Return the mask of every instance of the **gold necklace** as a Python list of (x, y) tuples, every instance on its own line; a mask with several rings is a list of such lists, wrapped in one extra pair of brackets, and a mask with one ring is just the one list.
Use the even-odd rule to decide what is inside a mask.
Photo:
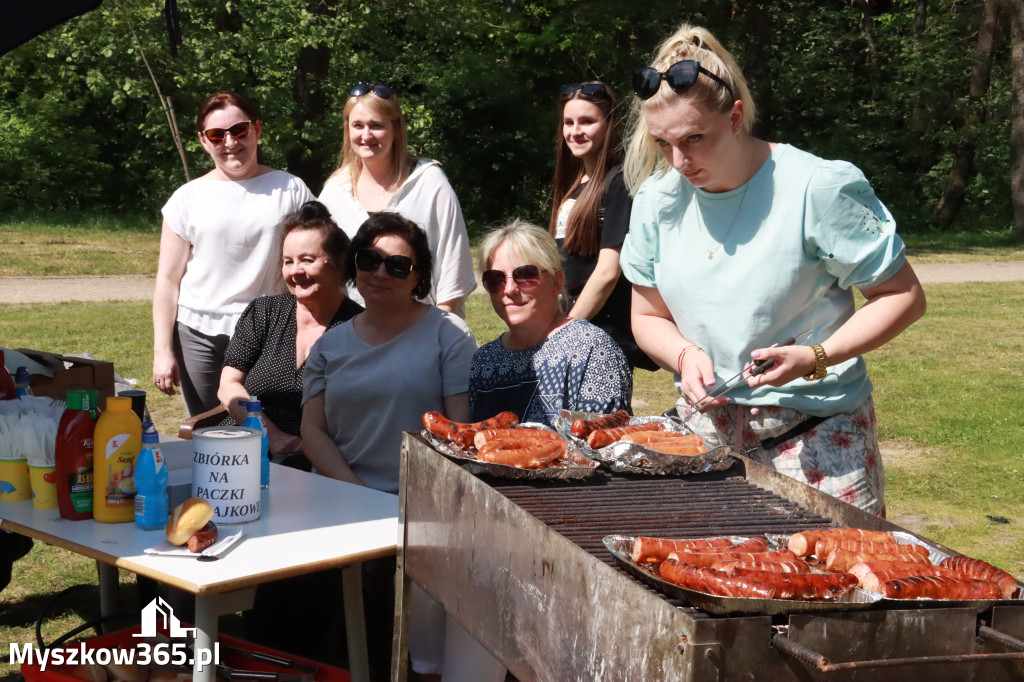
[(722, 236), (722, 242), (718, 244), (714, 249), (709, 248), (704, 236), (704, 232), (706, 229), (710, 240), (710, 232), (704, 225), (700, 203), (698, 195), (694, 194), (698, 227), (698, 234), (704, 248), (707, 252), (709, 261), (712, 260), (715, 254), (724, 244), (725, 239), (731, 232), (736, 223), (746, 196), (752, 178), (745, 183), (741, 198), (729, 227)]

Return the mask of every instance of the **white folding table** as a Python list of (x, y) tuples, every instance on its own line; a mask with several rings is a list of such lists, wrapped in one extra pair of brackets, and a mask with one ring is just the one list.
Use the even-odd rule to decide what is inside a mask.
[[(216, 640), (219, 616), (251, 608), (256, 584), (342, 566), (350, 671), (353, 681), (368, 681), (367, 652), (361, 588), (361, 562), (396, 554), (398, 496), (272, 464), (270, 489), (262, 491), (261, 519), (241, 526), (244, 536), (215, 561), (202, 561), (189, 557), (147, 555), (144, 550), (159, 543), (163, 532), (140, 530), (130, 523), (106, 524), (91, 520), (71, 521), (62, 519), (57, 511), (36, 510), (30, 502), (0, 503), (0, 528), (17, 532), (97, 560), (100, 571), (101, 612), (116, 611), (117, 568), (121, 568), (195, 594), (196, 649), (209, 649)], [(192, 449), (189, 441), (161, 443), (170, 463)], [(194, 671), (195, 682), (210, 682), (214, 677), (214, 666), (200, 667), (197, 662)]]

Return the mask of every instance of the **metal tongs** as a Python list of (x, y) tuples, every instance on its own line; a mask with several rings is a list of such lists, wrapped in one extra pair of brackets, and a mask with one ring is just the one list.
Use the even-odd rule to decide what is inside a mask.
[[(705, 408), (716, 399), (727, 394), (740, 384), (745, 382), (745, 374), (748, 369), (744, 369), (696, 401), (690, 404), (690, 415), (680, 420), (682, 424), (686, 424), (695, 415)], [(752, 377), (766, 372), (775, 365), (775, 359), (761, 359), (753, 361), (749, 373)], [(808, 329), (773, 346), (785, 346), (802, 344), (812, 336), (812, 330)]]

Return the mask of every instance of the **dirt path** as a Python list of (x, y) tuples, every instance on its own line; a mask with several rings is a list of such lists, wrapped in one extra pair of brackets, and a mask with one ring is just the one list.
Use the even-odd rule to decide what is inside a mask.
[[(0, 303), (50, 303), (70, 301), (110, 301), (114, 300), (135, 301), (151, 300), (154, 288), (154, 278), (142, 276), (82, 276), (74, 277), (0, 277)], [(986, 262), (939, 264), (915, 264), (914, 268), (923, 284), (938, 283), (1024, 281), (1024, 261), (1007, 262)], [(483, 292), (479, 286), (475, 293)]]

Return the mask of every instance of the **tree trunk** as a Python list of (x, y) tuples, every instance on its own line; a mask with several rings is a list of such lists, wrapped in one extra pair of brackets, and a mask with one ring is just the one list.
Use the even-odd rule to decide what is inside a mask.
[(771, 14), (765, 10), (763, 2), (746, 2), (740, 4), (744, 17), (743, 24), (749, 39), (747, 43), (743, 69), (751, 88), (756, 107), (755, 135), (763, 139), (770, 139), (775, 137), (772, 125), (776, 108), (772, 94), (772, 75), (770, 69), (771, 58), (769, 47), (775, 31)]
[(1012, 0), (1007, 3), (1011, 24), (1011, 56), (1013, 92), (1011, 111), (1010, 153), (1011, 191), (1014, 231), (1020, 235), (1024, 235), (1024, 3), (1020, 0)]
[[(921, 86), (924, 75), (921, 66), (922, 45), (927, 29), (927, 16), (928, 4), (927, 0), (915, 0), (915, 14), (912, 26), (912, 39), (913, 43), (912, 58), (915, 66), (914, 85), (914, 92), (921, 93)], [(926, 129), (930, 123), (931, 115), (925, 111), (925, 107), (921, 104), (920, 95), (917, 95), (910, 116), (910, 129), (918, 131)]]
[(967, 186), (974, 172), (975, 128), (985, 121), (985, 108), (981, 102), (990, 87), (990, 75), (995, 50), (998, 25), (1000, 0), (985, 0), (979, 25), (974, 64), (970, 81), (968, 103), (968, 114), (963, 124), (960, 139), (944, 193), (933, 212), (940, 227), (947, 230), (951, 228), (964, 201)]

